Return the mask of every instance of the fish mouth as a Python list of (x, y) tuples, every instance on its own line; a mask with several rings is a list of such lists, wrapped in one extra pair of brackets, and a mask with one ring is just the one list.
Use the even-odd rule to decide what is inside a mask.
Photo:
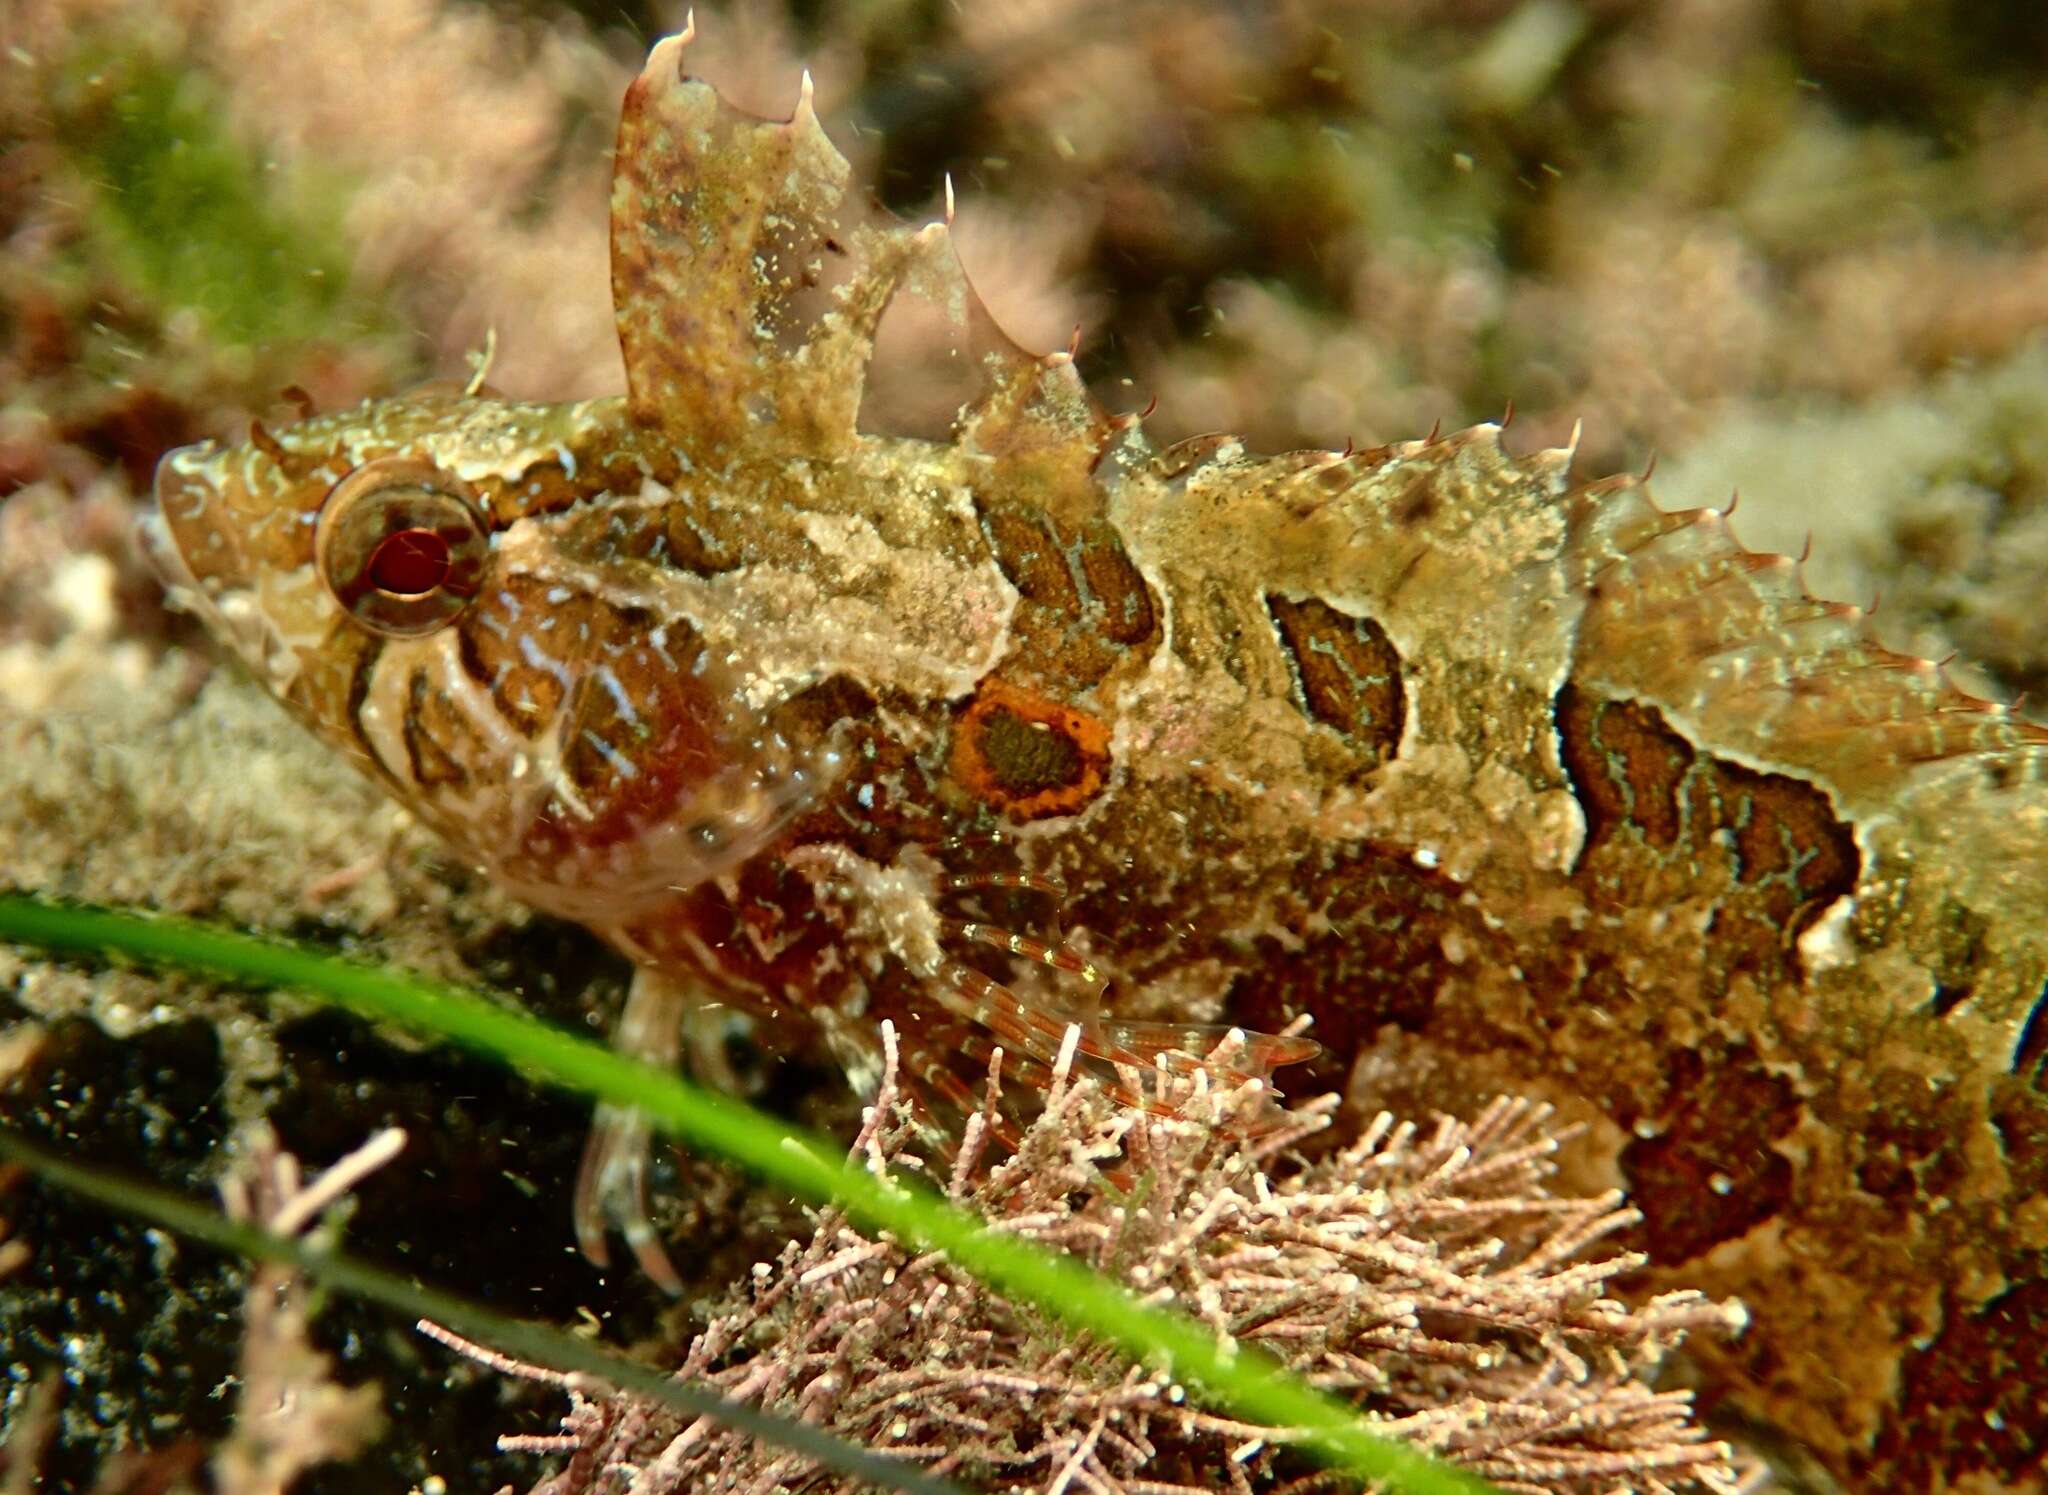
[(165, 452), (157, 464), (152, 481), (152, 505), (137, 518), (133, 531), (139, 550), (165, 588), (171, 605), (183, 611), (206, 612), (207, 595), (196, 577), (170, 520), (170, 504), (187, 486), (180, 468), (184, 460), (210, 453), (212, 442)]
[(163, 587), (167, 607), (197, 617), (210, 631), (227, 642), (238, 643), (227, 626), (216, 592), (198, 579), (164, 511), (162, 494), (164, 475), (160, 467), (157, 482), (157, 505), (137, 517), (132, 531), (139, 550)]
[(138, 547), (163, 587), (167, 607), (197, 618), (210, 634), (246, 656), (246, 629), (233, 629), (217, 598), (196, 578), (160, 507), (144, 513), (135, 521), (134, 534)]
[[(168, 512), (168, 502), (176, 496), (180, 476), (171, 465), (181, 453), (173, 451), (160, 462), (154, 484), (155, 505), (137, 518), (133, 532), (139, 550), (164, 587), (167, 606), (198, 618), (212, 636), (239, 657), (276, 693), (288, 691), (298, 671), (296, 656), (260, 604), (254, 589), (248, 583), (232, 584), (220, 576), (199, 580)], [(180, 449), (186, 453), (206, 451), (205, 446)]]
[(182, 610), (197, 611), (196, 603), (203, 602), (203, 594), (160, 508), (151, 508), (136, 520), (133, 531), (139, 550), (164, 587), (171, 605)]

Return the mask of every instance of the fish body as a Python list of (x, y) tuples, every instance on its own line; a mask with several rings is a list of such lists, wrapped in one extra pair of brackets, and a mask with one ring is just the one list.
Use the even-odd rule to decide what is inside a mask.
[[(1095, 1061), (1194, 1064), (1232, 1023), (1249, 1035), (1218, 1067), (1263, 1078), (1323, 1051), (1310, 1078), (1455, 1107), (1504, 1088), (1550, 1097), (1591, 1126), (1578, 1168), (1631, 1191), (1655, 1272), (1748, 1299), (1756, 1328), (1700, 1356), (1731, 1405), (1787, 1430), (1843, 1477), (1884, 1487), (2038, 1487), (2045, 1399), (1973, 1374), (1976, 1358), (2026, 1363), (2048, 1315), (2048, 732), (1874, 642), (1864, 610), (1808, 597), (1791, 559), (1745, 551), (1717, 510), (1661, 510), (1638, 479), (1579, 480), (1567, 449), (1511, 455), (1494, 425), (1380, 448), (1258, 457), (1224, 436), (1159, 448), (1088, 395), (1067, 355), (1020, 351), (981, 310), (939, 223), (908, 228), (865, 209), (804, 96), (788, 122), (746, 118), (679, 70), (679, 38), (658, 45), (625, 101), (612, 202), (613, 284), (628, 394), (554, 407), (446, 385), (165, 458), (151, 534), (172, 586), (291, 710), (468, 857), (538, 907), (593, 927), (639, 966), (620, 1040), (637, 1054), (672, 1057), (685, 1008), (723, 1002), (791, 1043), (821, 1034), (860, 1073), (887, 1017), (931, 1090), (954, 1094), (996, 1043), (1028, 1067), (1050, 1063), (1071, 1023)], [(938, 440), (871, 428), (862, 397), (878, 322), (895, 300), (932, 304), (954, 329), (960, 415)], [(578, 1226), (594, 1255), (611, 1216), (658, 1271), (631, 1118), (615, 1117), (588, 1170)]]

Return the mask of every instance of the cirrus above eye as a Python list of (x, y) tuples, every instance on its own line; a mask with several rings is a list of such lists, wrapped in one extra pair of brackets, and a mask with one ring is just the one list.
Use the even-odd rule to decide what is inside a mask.
[(478, 504), (466, 487), (424, 460), (388, 457), (363, 465), (336, 484), (323, 505), (315, 536), (316, 563), (323, 583), (355, 623), (374, 632), (401, 637), (423, 636), (449, 624), (467, 608), (480, 587), (490, 536)]

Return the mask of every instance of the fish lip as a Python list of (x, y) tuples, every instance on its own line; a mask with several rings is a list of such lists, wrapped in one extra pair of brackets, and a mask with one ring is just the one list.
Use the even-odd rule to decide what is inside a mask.
[(221, 607), (217, 584), (211, 587), (198, 579), (167, 515), (168, 489), (179, 480), (172, 461), (183, 453), (210, 451), (211, 442), (168, 452), (158, 465), (153, 482), (153, 504), (136, 517), (132, 531), (139, 551), (162, 585), (167, 607), (196, 617), (211, 633), (232, 645), (238, 642)]
[(135, 521), (133, 531), (139, 550), (165, 589), (174, 605), (186, 607), (185, 596), (199, 594), (200, 588), (181, 549), (177, 545), (160, 507), (154, 507), (142, 513)]
[[(220, 535), (211, 483), (190, 471), (190, 464), (204, 464), (220, 452), (215, 443), (205, 442), (168, 452), (158, 464), (153, 484), (154, 504), (136, 517), (133, 532), (140, 551), (165, 588), (167, 606), (198, 618), (217, 646), (239, 660), (280, 700), (287, 697), (299, 675), (302, 662), (265, 607), (261, 575), (210, 575), (202, 581), (195, 573), (187, 545), (180, 541), (181, 528), (188, 542), (196, 531), (203, 541)], [(194, 495), (193, 485), (203, 485), (204, 494)]]

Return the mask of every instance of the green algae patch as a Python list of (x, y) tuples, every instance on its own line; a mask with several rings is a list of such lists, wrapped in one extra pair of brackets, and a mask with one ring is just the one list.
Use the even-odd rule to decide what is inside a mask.
[(282, 171), (232, 131), (229, 109), (212, 79), (142, 47), (125, 50), (101, 41), (88, 44), (52, 79), (56, 137), (88, 196), (82, 216), (84, 256), (155, 306), (168, 319), (190, 311), (214, 340), (255, 346), (346, 338), (386, 330), (386, 315), (352, 287), (341, 213), (346, 187)]

